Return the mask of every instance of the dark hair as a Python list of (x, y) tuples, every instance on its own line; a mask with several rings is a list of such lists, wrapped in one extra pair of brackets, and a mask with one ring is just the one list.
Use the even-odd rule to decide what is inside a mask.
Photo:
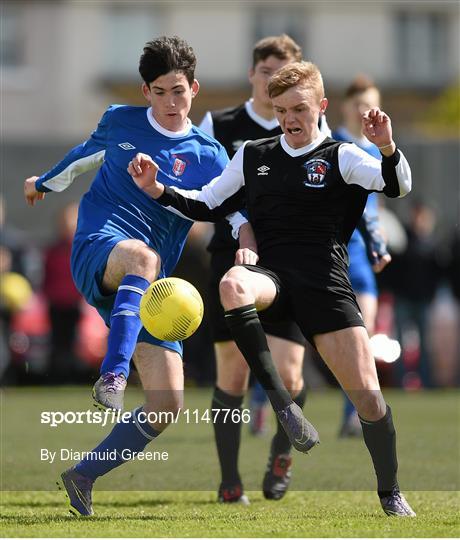
[(281, 60), (290, 59), (293, 61), (301, 61), (302, 53), (300, 46), (290, 37), (286, 34), (282, 34), (278, 36), (270, 36), (262, 39), (255, 44), (253, 51), (253, 69), (257, 63), (264, 60), (272, 55)]
[(187, 42), (176, 36), (170, 37), (162, 36), (146, 43), (143, 49), (143, 53), (140, 58), (139, 67), (139, 72), (144, 82), (148, 85), (159, 77), (167, 74), (172, 71), (184, 73), (190, 85), (193, 83), (196, 64), (196, 58), (193, 49), (189, 46)]
[(345, 99), (347, 99), (363, 93), (371, 88), (377, 89), (372, 79), (365, 75), (358, 75), (350, 84), (347, 88), (344, 95)]

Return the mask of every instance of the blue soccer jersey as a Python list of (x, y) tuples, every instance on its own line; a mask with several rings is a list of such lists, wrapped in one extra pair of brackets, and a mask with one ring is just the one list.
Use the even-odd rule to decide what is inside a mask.
[(139, 239), (160, 254), (162, 262), (160, 277), (168, 276), (173, 270), (179, 258), (192, 221), (166, 209), (152, 199), (136, 185), (127, 171), (128, 163), (139, 152), (149, 154), (159, 166), (158, 180), (167, 185), (172, 185), (185, 189), (199, 189), (221, 173), (228, 162), (226, 151), (218, 142), (188, 122), (186, 128), (180, 132), (171, 132), (161, 127), (153, 117), (151, 108), (115, 105), (107, 109), (96, 129), (88, 140), (72, 149), (63, 160), (37, 180), (36, 187), (38, 191), (62, 191), (72, 183), (75, 177), (91, 169), (100, 167), (91, 186), (80, 202), (78, 223), (73, 245), (71, 265), (75, 283), (90, 304), (97, 308), (107, 324), (115, 295), (105, 296), (100, 288), (108, 256), (118, 242), (128, 239)]

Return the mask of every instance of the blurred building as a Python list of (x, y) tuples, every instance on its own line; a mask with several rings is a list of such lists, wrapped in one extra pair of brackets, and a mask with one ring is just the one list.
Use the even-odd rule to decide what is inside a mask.
[[(50, 235), (55, 207), (77, 198), (87, 189), (91, 176), (85, 176), (66, 192), (47, 198), (48, 203), (25, 213), (21, 197), (22, 182), (25, 177), (41, 173), (63, 156), (66, 150), (86, 137), (94, 127), (107, 105), (114, 102), (143, 104), (137, 65), (144, 42), (155, 36), (176, 34), (188, 40), (198, 55), (198, 77), (203, 87), (192, 109), (192, 119), (197, 123), (206, 110), (239, 103), (248, 96), (247, 74), (252, 46), (257, 39), (270, 34), (288, 33), (302, 45), (306, 58), (315, 61), (323, 72), (330, 104), (328, 115), (331, 126), (339, 120), (338, 98), (349, 81), (359, 72), (372, 76), (382, 90), (385, 109), (392, 115), (398, 136), (413, 167), (416, 195), (431, 200), (441, 211), (442, 219), (454, 222), (457, 204), (451, 193), (459, 190), (458, 129), (433, 133), (424, 129), (425, 116), (448, 85), (456, 85), (459, 75), (460, 27), (459, 2), (438, 0), (434, 2), (395, 0), (366, 2), (340, 1), (271, 3), (259, 1), (209, 2), (111, 0), (99, 1), (56, 0), (44, 2), (15, 0), (1, 3), (1, 89), (2, 97), (3, 189), (12, 222), (31, 231), (36, 238)], [(395, 209), (401, 213), (405, 209), (404, 203)], [(34, 225), (40, 214), (40, 228)]]

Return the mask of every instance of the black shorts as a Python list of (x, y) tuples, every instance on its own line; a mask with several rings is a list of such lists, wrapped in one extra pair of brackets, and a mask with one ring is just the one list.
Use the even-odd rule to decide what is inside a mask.
[(314, 346), (313, 336), (356, 326), (365, 326), (360, 311), (357, 301), (349, 280), (347, 269), (339, 266), (329, 267), (326, 272), (320, 270), (321, 263), (317, 263), (304, 270), (279, 268), (255, 265), (242, 265), (247, 269), (267, 276), (275, 283), (277, 295), (272, 305), (265, 310), (258, 312), (262, 323), (290, 320), (294, 319), (307, 340)]
[[(235, 253), (233, 250), (223, 250), (211, 253), (211, 274), (209, 292), (209, 299), (207, 307), (210, 315), (209, 319), (213, 340), (214, 342), (231, 341), (232, 337), (227, 327), (224, 316), (224, 311), (220, 302), (219, 289), (219, 283), (224, 274), (234, 265)], [(264, 329), (267, 334), (300, 344), (305, 346), (305, 339), (299, 327), (293, 320), (289, 319), (274, 322), (266, 321), (262, 322)]]

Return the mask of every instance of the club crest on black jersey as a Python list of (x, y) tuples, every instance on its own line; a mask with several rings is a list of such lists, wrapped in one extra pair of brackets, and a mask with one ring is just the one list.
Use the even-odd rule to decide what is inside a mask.
[(323, 159), (310, 159), (301, 166), (306, 169), (307, 179), (303, 182), (306, 187), (319, 188), (324, 188), (326, 185), (325, 179), (328, 171), (331, 169), (331, 164)]

